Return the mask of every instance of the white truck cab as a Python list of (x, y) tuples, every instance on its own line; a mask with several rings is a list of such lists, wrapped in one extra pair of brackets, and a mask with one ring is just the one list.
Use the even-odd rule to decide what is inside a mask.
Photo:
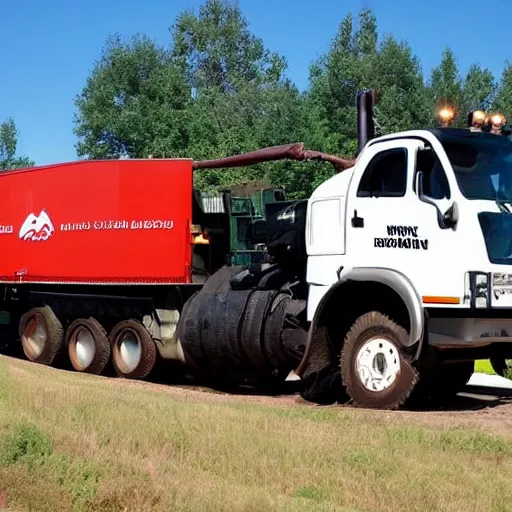
[[(331, 178), (316, 189), (308, 202), (306, 229), (308, 300), (308, 316), (311, 326), (306, 355), (298, 372), (307, 375), (308, 354), (322, 345), (341, 348), (341, 372), (344, 387), (356, 404), (373, 407), (394, 408), (405, 403), (422, 377), (432, 385), (432, 375), (444, 376), (436, 385), (446, 388), (450, 382), (456, 391), (470, 379), (475, 359), (492, 356), (496, 362), (512, 353), (512, 143), (507, 137), (472, 129), (444, 128), (409, 131), (370, 139), (364, 145), (353, 167)], [(327, 338), (322, 342), (314, 339), (324, 326)], [(435, 355), (427, 365), (425, 353)]]

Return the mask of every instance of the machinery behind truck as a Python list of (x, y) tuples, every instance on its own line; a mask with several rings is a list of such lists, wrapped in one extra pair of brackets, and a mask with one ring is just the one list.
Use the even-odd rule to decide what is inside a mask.
[[(377, 98), (373, 91), (363, 91), (357, 95), (358, 156), (354, 161), (305, 149), (297, 143), (211, 161), (165, 160), (88, 161), (9, 172), (0, 175), (0, 319), (18, 334), (25, 356), (33, 362), (50, 365), (65, 356), (76, 371), (102, 374), (111, 365), (121, 378), (147, 378), (158, 360), (174, 361), (196, 375), (262, 384), (282, 381), (293, 369), (302, 380), (302, 395), (323, 404), (346, 400), (365, 407), (396, 409), (419, 397), (446, 397), (459, 391), (472, 376), (474, 360), (488, 357), (500, 362), (512, 357), (512, 145), (506, 133), (505, 117), (480, 111), (469, 114), (467, 129), (452, 129), (453, 114), (448, 108), (441, 112), (443, 127), (425, 130), (414, 130), (375, 137), (372, 109)], [(193, 172), (203, 169), (233, 167), (286, 158), (305, 161), (318, 160), (332, 164), (337, 173), (319, 186), (308, 200), (288, 202), (280, 191), (268, 191), (266, 200), (223, 193), (213, 199), (193, 190)]]

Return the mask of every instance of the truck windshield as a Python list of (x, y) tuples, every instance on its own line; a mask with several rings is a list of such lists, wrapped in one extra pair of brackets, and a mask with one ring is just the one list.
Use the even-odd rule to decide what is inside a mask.
[(512, 143), (507, 137), (488, 134), (478, 134), (467, 132), (466, 136), (449, 136), (443, 135), (440, 139), (453, 168), (457, 181), (462, 193), (469, 199), (478, 199), (508, 202), (512, 202)]
[(510, 214), (490, 212), (481, 212), (478, 216), (489, 259), (491, 263), (508, 265), (512, 264), (512, 217)]

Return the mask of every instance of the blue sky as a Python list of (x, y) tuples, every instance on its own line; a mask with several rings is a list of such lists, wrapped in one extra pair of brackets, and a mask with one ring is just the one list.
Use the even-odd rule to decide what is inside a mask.
[[(130, 36), (138, 32), (146, 34), (163, 44), (170, 42), (169, 27), (184, 8), (200, 6), (201, 0), (81, 0), (34, 0), (16, 1), (0, 0), (0, 10), (2, 45), (0, 56), (0, 121), (12, 115), (20, 131), (19, 154), (29, 156), (40, 165), (77, 159), (73, 131), (74, 97), (81, 89), (108, 36), (113, 33)], [(348, 12), (355, 14), (364, 6), (370, 7), (376, 12), (380, 34), (390, 34), (409, 42), (427, 74), (439, 61), (443, 48), (448, 45), (453, 49), (463, 73), (473, 61), (488, 67), (499, 77), (507, 59), (512, 60), (512, 47), (508, 25), (512, 15), (512, 1), (496, 0), (489, 4), (476, 0), (432, 0), (415, 2), (410, 0), (273, 0), (239, 0), (239, 4), (249, 21), (252, 32), (263, 38), (266, 46), (283, 54), (289, 60), (288, 74), (302, 90), (307, 87), (309, 63), (328, 48), (339, 23)], [(495, 19), (495, 30), (485, 24), (487, 19)]]

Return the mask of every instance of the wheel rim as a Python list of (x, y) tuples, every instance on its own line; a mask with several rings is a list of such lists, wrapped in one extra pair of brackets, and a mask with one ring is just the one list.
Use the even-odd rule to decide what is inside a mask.
[(91, 332), (87, 329), (82, 327), (77, 332), (74, 337), (74, 342), (75, 360), (79, 369), (86, 369), (92, 362), (96, 352), (96, 346), (94, 338)]
[(396, 379), (400, 371), (400, 356), (395, 345), (385, 338), (375, 338), (366, 342), (357, 353), (356, 362), (356, 367), (357, 373), (361, 381), (365, 388), (371, 391), (378, 392), (384, 391), (392, 385)]
[(33, 358), (37, 358), (42, 352), (47, 341), (47, 337), (48, 337), (44, 320), (42, 316), (38, 314), (34, 314), (27, 323), (23, 334), (22, 341), (24, 347), (28, 357)]
[(133, 372), (140, 363), (142, 355), (142, 346), (138, 335), (132, 329), (126, 330), (118, 337), (116, 351), (118, 365), (122, 372), (126, 374)]

